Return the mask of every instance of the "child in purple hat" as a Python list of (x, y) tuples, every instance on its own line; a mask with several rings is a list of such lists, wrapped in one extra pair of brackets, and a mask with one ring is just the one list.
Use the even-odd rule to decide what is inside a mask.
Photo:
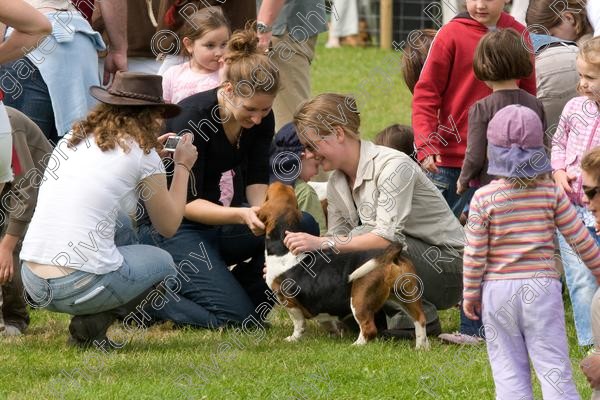
[(486, 343), (496, 389), (496, 399), (518, 399), (533, 398), (529, 361), (531, 359), (541, 385), (544, 399), (580, 399), (572, 378), (565, 327), (560, 275), (554, 268), (554, 233), (556, 228), (567, 238), (597, 279), (600, 275), (600, 250), (580, 220), (564, 191), (553, 183), (549, 176), (552, 169), (544, 148), (542, 121), (531, 108), (518, 105), (510, 105), (498, 111), (488, 125), (488, 174), (497, 178), (487, 185), (477, 190), (471, 202), (471, 211), (466, 228), (467, 243), (464, 254), (464, 313), (471, 319), (482, 319), (485, 329)]

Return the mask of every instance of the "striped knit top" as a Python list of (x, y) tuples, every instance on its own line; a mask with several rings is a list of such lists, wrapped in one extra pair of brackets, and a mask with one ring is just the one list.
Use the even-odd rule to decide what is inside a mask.
[(464, 269), (463, 274), (464, 298), (476, 300), (480, 299), (480, 293), (482, 280), (494, 280), (544, 278), (540, 283), (548, 282), (548, 278), (559, 278), (559, 274), (554, 267), (554, 232), (557, 227), (595, 276), (600, 276), (600, 249), (578, 217), (574, 208), (563, 190), (550, 181), (539, 183), (535, 187), (521, 188), (504, 179), (494, 181), (476, 191), (471, 203), (471, 208), (468, 222), (465, 228), (467, 243), (464, 253)]

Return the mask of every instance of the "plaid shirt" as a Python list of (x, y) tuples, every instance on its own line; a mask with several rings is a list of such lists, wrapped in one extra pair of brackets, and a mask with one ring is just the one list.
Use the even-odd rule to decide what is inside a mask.
[(584, 96), (571, 99), (565, 106), (559, 120), (558, 126), (552, 140), (551, 162), (553, 170), (564, 169), (568, 174), (577, 177), (570, 183), (573, 191), (569, 196), (571, 201), (577, 205), (583, 205), (583, 199), (581, 169), (581, 160), (586, 152), (595, 147), (600, 145), (600, 131), (597, 135), (600, 122), (600, 110), (597, 103)]

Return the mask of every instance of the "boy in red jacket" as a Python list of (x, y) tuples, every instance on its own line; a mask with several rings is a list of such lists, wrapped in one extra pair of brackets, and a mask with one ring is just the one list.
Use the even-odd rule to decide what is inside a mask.
[[(414, 90), (412, 109), (412, 121), (417, 157), (422, 166), (429, 171), (429, 176), (442, 192), (443, 196), (456, 215), (460, 215), (473, 193), (470, 189), (461, 196), (456, 195), (456, 183), (460, 173), (466, 148), (468, 124), (468, 110), (475, 102), (491, 94), (491, 90), (486, 84), (475, 77), (472, 66), (475, 49), (480, 39), (490, 30), (512, 28), (521, 34), (523, 45), (531, 46), (529, 36), (524, 27), (502, 9), (509, 0), (466, 0), (467, 13), (459, 14), (439, 30), (432, 44), (423, 69)], [(535, 71), (530, 76), (519, 82), (519, 87), (535, 96), (536, 92)]]

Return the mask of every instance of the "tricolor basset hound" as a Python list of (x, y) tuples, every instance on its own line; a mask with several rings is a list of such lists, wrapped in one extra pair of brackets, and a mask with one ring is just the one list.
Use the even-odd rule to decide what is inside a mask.
[(290, 315), (294, 325), (293, 334), (285, 339), (293, 342), (301, 338), (305, 329), (305, 319), (315, 318), (321, 322), (328, 321), (334, 326), (335, 321), (352, 313), (360, 327), (360, 334), (354, 345), (365, 344), (377, 336), (374, 316), (388, 300), (396, 302), (403, 307), (414, 322), (416, 335), (416, 347), (428, 349), (429, 345), (426, 333), (426, 321), (415, 271), (413, 264), (401, 255), (401, 246), (391, 244), (387, 249), (346, 253), (341, 253), (334, 248), (304, 254), (297, 256), (293, 255), (284, 244), (285, 231), (298, 232), (301, 217), (293, 188), (278, 182), (270, 185), (267, 191), (267, 199), (257, 215), (265, 225), (266, 243), (266, 276), (267, 284)]

